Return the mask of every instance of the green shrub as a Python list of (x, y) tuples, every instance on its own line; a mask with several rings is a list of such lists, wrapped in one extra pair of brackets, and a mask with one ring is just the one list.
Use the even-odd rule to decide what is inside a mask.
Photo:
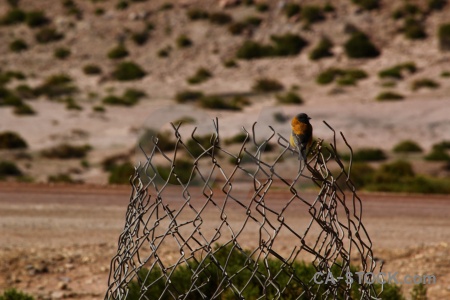
[(187, 81), (190, 84), (198, 84), (202, 83), (206, 81), (212, 77), (212, 73), (208, 70), (204, 68), (199, 68), (194, 75), (188, 78)]
[(335, 7), (329, 2), (328, 2), (324, 5), (323, 10), (325, 12), (333, 12), (335, 11)]
[(347, 56), (351, 58), (374, 58), (379, 56), (380, 52), (370, 40), (368, 36), (362, 32), (353, 33), (351, 37), (344, 45)]
[(295, 92), (294, 91), (290, 91), (285, 94), (278, 94), (276, 97), (278, 101), (278, 103), (283, 104), (301, 104), (303, 103), (303, 99)]
[(128, 106), (132, 106), (138, 103), (140, 99), (146, 96), (146, 93), (140, 90), (128, 88), (121, 97), (116, 96), (112, 95), (104, 97), (102, 101), (104, 104), (115, 105)]
[(0, 22), (1, 25), (12, 25), (21, 23), (25, 21), (26, 19), (26, 13), (22, 10), (18, 8), (11, 8), (5, 15), (1, 17)]
[(20, 84), (22, 85), (17, 85), (15, 89), (15, 92), (18, 97), (22, 99), (33, 99), (37, 97), (38, 96), (35, 90), (29, 86), (28, 85)]
[(100, 105), (96, 105), (98, 106), (95, 106), (91, 109), (95, 112), (104, 113), (106, 111), (104, 107)]
[(268, 92), (277, 92), (283, 90), (284, 88), (283, 84), (276, 80), (268, 78), (260, 78), (259, 80), (258, 78), (252, 88), (255, 92), (267, 93)]
[(440, 75), (441, 77), (446, 78), (450, 77), (450, 71), (442, 71)]
[(44, 95), (50, 98), (55, 98), (68, 95), (72, 95), (77, 91), (76, 87), (72, 85), (72, 78), (65, 74), (59, 74), (50, 76), (45, 80), (43, 84), (39, 85), (35, 90), (37, 95)]
[(14, 132), (8, 131), (3, 131), (5, 132), (0, 132), (0, 149), (24, 149), (28, 147), (28, 146), (25, 140), (18, 134)]
[(47, 180), (48, 180), (49, 183), (73, 183), (77, 182), (69, 175), (71, 174), (60, 173), (59, 174), (53, 175), (49, 175)]
[(380, 6), (380, 0), (352, 0), (353, 3), (357, 5), (363, 9), (368, 10), (374, 10), (379, 8)]
[(343, 73), (344, 72), (340, 69), (334, 68), (330, 68), (322, 72), (317, 76), (316, 81), (319, 84), (325, 85), (326, 84), (332, 83), (337, 77), (342, 75)]
[(33, 109), (32, 107), (25, 103), (21, 103), (21, 104), (14, 107), (13, 113), (17, 115), (35, 115), (36, 113)]
[(71, 110), (76, 110), (80, 111), (83, 110), (82, 106), (80, 106), (72, 97), (68, 97), (63, 100), (66, 104), (66, 109)]
[(187, 11), (187, 15), (190, 20), (200, 20), (207, 19), (209, 18), (209, 14), (207, 11), (197, 8), (192, 8)]
[(223, 62), (223, 65), (227, 68), (234, 68), (238, 67), (238, 65), (236, 61), (232, 59), (228, 59)]
[(20, 39), (17, 39), (13, 41), (9, 44), (9, 49), (13, 52), (20, 52), (24, 51), (28, 49), (28, 45), (27, 44), (24, 40)]
[(424, 160), (433, 161), (448, 161), (450, 160), (450, 156), (445, 149), (439, 148), (433, 148), (431, 152), (424, 157), (426, 159)]
[(376, 98), (376, 100), (381, 101), (390, 101), (394, 100), (396, 101), (404, 99), (404, 96), (398, 93), (389, 91), (385, 91), (387, 92), (381, 92)]
[(6, 0), (7, 3), (12, 7), (18, 7), (20, 0)]
[(157, 53), (158, 57), (164, 57), (164, 58), (169, 56), (172, 49), (171, 46), (167, 46), (167, 47), (160, 49)]
[(442, 141), (433, 145), (433, 149), (446, 150), (450, 150), (450, 141), (449, 141), (443, 140), (445, 141)]
[(246, 40), (237, 51), (236, 56), (237, 58), (250, 60), (251, 59), (255, 59), (272, 56), (273, 51), (273, 47), (269, 45), (263, 45), (254, 41)]
[(241, 110), (241, 106), (237, 105), (233, 102), (231, 101), (227, 101), (223, 98), (219, 96), (215, 95), (210, 95), (206, 96), (203, 96), (199, 101), (199, 105), (204, 108), (210, 109), (229, 110)]
[(447, 4), (447, 0), (428, 0), (427, 7), (428, 5), (428, 10), (431, 11), (435, 10), (436, 11), (440, 11), (445, 8), (445, 7)]
[(15, 107), (23, 104), (22, 100), (9, 90), (3, 87), (0, 87), (0, 107), (3, 106), (13, 106)]
[[(427, 288), (425, 284), (421, 283), (419, 284), (415, 284), (411, 292), (411, 300), (426, 300), (428, 299), (427, 294)], [(432, 0), (431, 2), (433, 2)]]
[(97, 75), (102, 73), (102, 72), (101, 68), (97, 65), (93, 64), (88, 64), (84, 66), (83, 69), (84, 74), (89, 75)]
[(35, 34), (35, 38), (38, 43), (45, 44), (52, 42), (58, 41), (64, 38), (63, 34), (58, 32), (56, 29), (49, 27), (45, 27), (41, 29)]
[(152, 150), (155, 145), (154, 141), (155, 137), (158, 139), (157, 144), (159, 150), (165, 152), (169, 152), (175, 150), (176, 143), (171, 137), (172, 133), (167, 131), (165, 132), (157, 132), (147, 127), (140, 136), (139, 139), (139, 145), (144, 149), (148, 151), (152, 151)]
[[(215, 148), (212, 143), (215, 142), (214, 137), (210, 135), (205, 135), (203, 136), (197, 136), (194, 138), (198, 141), (194, 141), (194, 139), (189, 139), (186, 143), (186, 147), (191, 154), (196, 158), (200, 157), (202, 155), (209, 154), (210, 156), (213, 152)], [(216, 152), (215, 155), (217, 156), (221, 152)], [(200, 143), (201, 147), (199, 145)]]
[[(190, 161), (185, 159), (179, 159), (174, 162), (174, 168), (171, 174), (171, 170), (172, 170), (170, 166), (166, 167), (161, 166), (157, 166), (158, 173), (163, 180), (167, 181), (171, 184), (176, 185), (180, 185), (178, 178), (184, 185), (194, 178), (195, 178), (196, 172), (192, 173), (194, 168), (194, 164)], [(193, 177), (191, 179), (191, 172)]]
[(177, 37), (179, 38), (176, 39), (176, 43), (179, 48), (184, 48), (191, 47), (193, 44), (192, 40), (187, 36), (183, 34)]
[(215, 12), (210, 14), (209, 15), (209, 21), (214, 24), (221, 25), (223, 25), (231, 23), (233, 20), (233, 18), (228, 14), (221, 12)]
[(255, 16), (249, 16), (245, 18), (244, 23), (248, 26), (259, 27), (261, 24), (263, 20), (259, 17)]
[(161, 12), (162, 11), (165, 11), (170, 10), (174, 8), (174, 5), (172, 3), (166, 2), (167, 3), (163, 3), (160, 7)]
[(421, 78), (423, 79), (418, 79), (414, 80), (411, 87), (413, 91), (414, 91), (418, 90), (422, 88), (426, 88), (435, 89), (439, 87), (439, 84), (433, 80), (426, 78)]
[(283, 35), (275, 35), (271, 36), (271, 39), (274, 44), (274, 56), (287, 56), (296, 55), (300, 53), (302, 49), (308, 45), (308, 42), (300, 36), (295, 34), (288, 33)]
[(120, 81), (126, 81), (137, 80), (142, 78), (145, 77), (146, 73), (140, 66), (133, 62), (129, 61), (127, 62), (122, 62), (118, 64), (112, 74), (114, 78)]
[(324, 20), (325, 18), (321, 9), (319, 6), (311, 5), (306, 5), (302, 7), (301, 12), (301, 18), (304, 22), (307, 25)]
[(128, 8), (129, 4), (128, 2), (124, 0), (122, 0), (118, 1), (118, 2), (115, 7), (116, 7), (116, 9), (120, 10), (124, 10)]
[(133, 165), (129, 162), (124, 162), (124, 163), (117, 165), (112, 166), (108, 179), (109, 184), (129, 184), (131, 176), (134, 174), (134, 169)]
[(246, 24), (243, 22), (234, 22), (228, 26), (228, 31), (233, 35), (239, 35), (243, 33), (247, 28), (247, 24)]
[[(350, 173), (350, 178), (352, 182), (355, 186), (357, 188), (362, 188), (371, 183), (373, 179), (373, 177), (375, 173), (375, 169), (368, 164), (363, 162), (356, 162), (352, 164), (351, 175)], [(340, 185), (342, 189), (344, 186), (342, 183)]]
[[(216, 244), (211, 251), (214, 255), (214, 260), (209, 253), (206, 257), (192, 258), (183, 265), (177, 266), (171, 274), (171, 289), (167, 288), (162, 271), (156, 266), (150, 271), (144, 268), (139, 271), (138, 278), (128, 285), (129, 293), (129, 300), (136, 300), (140, 297), (149, 298), (153, 295), (160, 295), (164, 299), (169, 297), (180, 298), (199, 299), (203, 297), (213, 299), (215, 290), (222, 291), (218, 299), (236, 299), (234, 288), (242, 292), (238, 295), (243, 299), (256, 299), (262, 295), (269, 299), (293, 299), (304, 292), (302, 285), (296, 280), (292, 280), (293, 276), (297, 277), (302, 282), (311, 282), (317, 271), (312, 263), (293, 261), (288, 272), (281, 272), (286, 267), (281, 260), (269, 257), (266, 263), (256, 260), (250, 251), (242, 249), (231, 244), (225, 246)], [(382, 299), (402, 300), (401, 289), (391, 284), (383, 284)], [(361, 298), (357, 285), (352, 285), (351, 294), (356, 298)], [(325, 294), (324, 287), (317, 285), (310, 288), (318, 294)], [(333, 266), (330, 271), (335, 279), (340, 273), (340, 268)], [(345, 289), (345, 281), (339, 281), (338, 290)], [(268, 281), (270, 277), (271, 284), (264, 288), (262, 282)], [(191, 288), (194, 280), (199, 287), (195, 290)], [(350, 269), (352, 273), (356, 273), (356, 269), (352, 265)], [(201, 270), (197, 275), (193, 277), (194, 270)], [(378, 284), (375, 288), (378, 292), (382, 291)], [(281, 291), (280, 286), (285, 287)], [(227, 285), (222, 284), (228, 281)], [(146, 291), (142, 295), (141, 291)], [(246, 265), (250, 267), (243, 268)], [(273, 274), (277, 275), (271, 278)], [(227, 274), (226, 278), (223, 274)]]
[(54, 56), (59, 59), (65, 59), (71, 55), (71, 51), (68, 49), (63, 47), (59, 47), (54, 50)]
[(76, 146), (68, 144), (61, 144), (54, 147), (41, 151), (41, 155), (47, 158), (64, 159), (80, 158), (84, 158), (86, 155), (92, 148), (90, 145)]
[(31, 11), (26, 14), (26, 18), (25, 21), (27, 25), (31, 28), (40, 27), (48, 24), (50, 21), (45, 15), (43, 11)]
[(132, 41), (136, 44), (136, 45), (141, 46), (145, 45), (149, 38), (149, 34), (147, 30), (145, 30), (138, 32), (134, 32), (131, 36)]
[(301, 8), (299, 4), (295, 3), (287, 3), (284, 7), (284, 12), (288, 18), (290, 18), (294, 16), (299, 14), (301, 12)]
[(439, 46), (441, 50), (446, 51), (450, 51), (450, 23), (445, 23), (447, 24), (442, 24), (439, 28), (438, 32)]
[(318, 44), (311, 52), (308, 57), (312, 60), (318, 60), (322, 58), (329, 57), (333, 56), (333, 53), (331, 51), (333, 44), (330, 39), (326, 37), (322, 37), (322, 38)]
[(173, 121), (172, 123), (176, 125), (181, 123), (184, 124), (194, 124), (196, 123), (196, 119), (192, 117), (188, 116), (184, 116), (180, 118)]
[(175, 97), (175, 100), (179, 103), (193, 102), (198, 100), (204, 96), (204, 95), (202, 92), (198, 91), (185, 90), (177, 93)]
[[(0, 295), (0, 300), (33, 300), (35, 299), (31, 296), (25, 293), (18, 291), (15, 289), (6, 289), (8, 290), (4, 290), (3, 295)], [(12, 2), (14, 1), (10, 1), (8, 2)]]
[(260, 2), (255, 5), (256, 10), (260, 12), (265, 12), (269, 10), (269, 5), (266, 3), (265, 3)]
[(417, 68), (413, 62), (407, 62), (400, 64), (393, 66), (393, 67), (382, 70), (377, 75), (381, 78), (403, 79), (403, 74), (406, 70), (407, 71), (411, 74), (416, 72)]
[(393, 152), (398, 153), (415, 153), (422, 152), (423, 150), (417, 143), (411, 140), (404, 140), (396, 145), (393, 149)]
[(247, 134), (245, 133), (238, 133), (232, 137), (225, 139), (224, 142), (226, 145), (235, 144), (241, 144), (245, 142), (247, 138)]
[(126, 48), (123, 44), (120, 44), (110, 50), (107, 55), (109, 59), (120, 59), (128, 56), (129, 54), (128, 50)]
[(106, 9), (102, 8), (98, 7), (100, 8), (96, 8), (94, 12), (95, 15), (97, 16), (101, 16), (105, 14), (105, 10)]
[(377, 161), (381, 161), (386, 159), (387, 158), (385, 154), (381, 149), (369, 148), (361, 148), (353, 153), (353, 161), (358, 162)]
[(405, 18), (405, 23), (403, 29), (405, 36), (408, 39), (414, 40), (425, 39), (427, 36), (424, 25), (423, 23), (415, 18), (411, 17), (410, 17), (406, 19)]

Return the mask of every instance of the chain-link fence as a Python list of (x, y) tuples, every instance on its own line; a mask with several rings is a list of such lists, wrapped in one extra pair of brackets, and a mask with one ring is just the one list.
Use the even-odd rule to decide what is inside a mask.
[[(374, 285), (354, 278), (350, 283), (348, 276), (358, 270), (366, 273), (375, 272), (376, 264), (372, 251), (372, 243), (361, 220), (362, 203), (350, 178), (352, 159), (345, 165), (337, 151), (337, 138), (342, 139), (351, 154), (352, 150), (342, 133), (337, 137), (334, 129), (324, 122), (333, 132), (333, 140), (328, 144), (318, 139), (309, 150), (307, 161), (299, 161), (287, 139), (271, 128), (271, 136), (261, 141), (256, 140), (254, 124), (251, 133), (244, 129), (245, 138), (235, 152), (225, 149), (219, 135), (219, 124), (215, 120), (215, 130), (207, 140), (197, 137), (194, 130), (190, 137), (182, 137), (179, 125), (172, 125), (176, 143), (174, 150), (165, 151), (161, 140), (154, 136), (152, 147), (142, 150), (146, 162), (136, 167), (134, 176), (130, 179), (132, 191), (126, 215), (124, 229), (119, 238), (117, 255), (112, 259), (108, 290), (104, 299), (376, 299), (381, 290)], [(333, 281), (314, 276), (318, 272), (344, 279)], [(295, 163), (295, 174), (289, 171)]]

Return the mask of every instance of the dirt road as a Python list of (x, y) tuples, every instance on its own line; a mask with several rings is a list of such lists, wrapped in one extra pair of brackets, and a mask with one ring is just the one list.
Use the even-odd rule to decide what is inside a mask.
[[(0, 184), (0, 291), (11, 286), (26, 291), (41, 299), (75, 298), (80, 299), (102, 299), (106, 290), (109, 271), (109, 263), (117, 248), (118, 237), (122, 230), (130, 192), (129, 187), (67, 186)], [(360, 194), (363, 201), (363, 222), (372, 240), (375, 256), (385, 262), (383, 271), (405, 274), (434, 274), (438, 283), (428, 286), (429, 299), (450, 299), (450, 246), (450, 197), (421, 195), (417, 196), (404, 195)], [(282, 201), (273, 200), (274, 208), (281, 209)], [(403, 286), (404, 294), (408, 296), (411, 286)], [(312, 198), (314, 193), (305, 196)]]

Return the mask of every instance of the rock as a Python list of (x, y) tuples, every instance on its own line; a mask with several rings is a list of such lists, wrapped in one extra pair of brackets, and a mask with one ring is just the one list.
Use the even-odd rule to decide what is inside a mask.
[(62, 299), (64, 296), (64, 292), (60, 291), (55, 291), (51, 293), (51, 299)]

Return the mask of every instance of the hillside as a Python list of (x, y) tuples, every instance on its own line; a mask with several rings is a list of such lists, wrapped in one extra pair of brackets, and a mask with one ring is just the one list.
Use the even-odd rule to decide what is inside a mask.
[[(151, 123), (159, 129), (170, 128), (167, 123), (190, 115), (194, 120), (187, 128), (197, 125), (206, 131), (212, 127), (211, 118), (219, 117), (223, 136), (230, 137), (240, 132), (242, 125), (249, 129), (255, 120), (264, 125), (272, 125), (283, 134), (289, 134), (288, 119), (302, 110), (312, 116), (316, 136), (328, 139), (331, 133), (321, 121), (325, 120), (344, 134), (355, 148), (372, 147), (388, 152), (389, 159), (402, 156), (391, 152), (393, 147), (403, 140), (413, 140), (427, 153), (433, 150), (433, 145), (450, 139), (449, 105), (450, 77), (450, 35), (441, 26), (449, 22), (450, 5), (441, 0), (419, 1), (266, 1), (181, 1), (23, 0), (8, 0), (0, 3), (0, 83), (0, 132), (13, 131), (20, 135), (29, 146), (25, 153), (3, 150), (5, 159), (16, 161), (28, 180), (47, 181), (51, 175), (70, 174), (74, 179), (96, 183), (106, 183), (108, 173), (102, 169), (102, 160), (113, 155), (128, 156), (134, 164), (137, 140), (144, 127)], [(48, 158), (40, 152), (61, 144), (90, 145), (88, 154), (70, 160)], [(424, 161), (421, 153), (411, 157), (415, 170), (440, 177), (448, 176), (450, 167), (442, 169), (447, 159)], [(185, 90), (202, 92), (204, 96), (198, 99), (174, 98)], [(270, 79), (258, 89), (255, 84), (262, 79)], [(320, 58), (310, 59), (313, 51)]]

